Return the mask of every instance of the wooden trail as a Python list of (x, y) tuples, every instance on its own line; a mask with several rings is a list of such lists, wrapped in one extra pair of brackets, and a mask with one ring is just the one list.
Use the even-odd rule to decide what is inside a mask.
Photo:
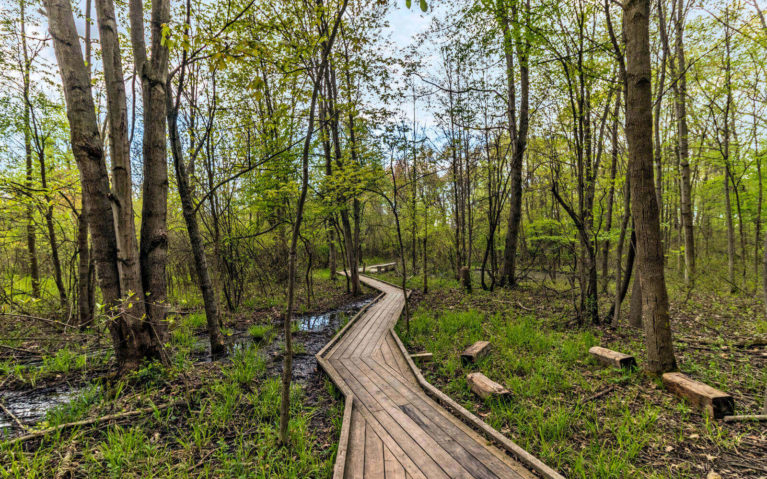
[[(361, 281), (381, 292), (376, 301), (357, 315), (316, 355), (319, 363), (346, 397), (344, 417), (334, 472), (334, 479), (348, 478), (363, 479), (373, 478), (400, 479), (421, 478), (563, 478), (561, 476), (460, 406), (424, 380), (392, 329), (404, 308), (404, 296), (401, 289), (383, 281), (361, 276)], [(500, 447), (496, 447), (488, 438), (492, 438)]]

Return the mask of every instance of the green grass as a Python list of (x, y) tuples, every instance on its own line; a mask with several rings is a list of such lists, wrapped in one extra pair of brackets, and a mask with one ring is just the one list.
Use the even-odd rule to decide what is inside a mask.
[(248, 335), (255, 341), (263, 341), (268, 340), (271, 336), (273, 331), (270, 325), (255, 324), (248, 327)]
[[(69, 403), (50, 410), (40, 427), (47, 427), (91, 417), (187, 398), (189, 402), (175, 408), (160, 410), (116, 424), (106, 424), (90, 429), (72, 429), (50, 435), (31, 453), (24, 452), (20, 445), (0, 449), (0, 477), (23, 478), (48, 478), (67, 467), (75, 477), (135, 478), (152, 477), (255, 477), (262, 478), (331, 477), (336, 445), (319, 442), (310, 424), (317, 409), (308, 405), (303, 389), (294, 383), (291, 390), (290, 448), (278, 446), (280, 398), (280, 378), (265, 378), (266, 368), (263, 354), (257, 345), (250, 345), (237, 351), (211, 375), (202, 370), (193, 389), (186, 392), (183, 384), (191, 379), (188, 371), (152, 363), (112, 384), (87, 387)], [(343, 401), (336, 401), (322, 406), (328, 410), (336, 435), (340, 429)]]
[[(410, 351), (428, 351), (434, 353), (434, 362), (423, 367), (427, 379), (469, 409), (481, 414), (484, 420), (567, 477), (586, 478), (648, 477), (701, 477), (688, 458), (679, 459), (672, 469), (658, 469), (647, 464), (646, 455), (663, 456), (667, 446), (684, 450), (692, 431), (703, 439), (703, 450), (715, 455), (723, 450), (734, 451), (739, 435), (716, 423), (704, 419), (683, 402), (662, 391), (662, 384), (638, 371), (623, 371), (600, 367), (588, 353), (589, 347), (599, 344), (633, 354), (642, 362), (643, 346), (640, 333), (630, 332), (628, 340), (602, 339), (602, 329), (563, 327), (568, 297), (537, 298), (528, 290), (486, 292), (478, 289), (471, 295), (464, 295), (453, 278), (430, 279), (431, 292), (423, 299), (411, 318), (409, 335), (405, 331), (403, 320), (398, 325), (398, 332)], [(706, 359), (682, 357), (682, 367), (688, 373), (726, 391), (744, 387), (754, 391), (763, 391), (765, 372), (755, 371), (750, 363), (734, 362), (715, 354)], [(469, 391), (466, 374), (478, 371), (509, 388), (512, 394), (509, 401), (482, 400)], [(493, 352), (472, 365), (461, 365), (460, 352), (477, 340), (491, 340)], [(588, 399), (609, 387), (614, 389), (597, 400)], [(419, 289), (423, 277), (416, 277), (409, 283)], [(516, 304), (523, 304), (537, 313), (518, 308)]]

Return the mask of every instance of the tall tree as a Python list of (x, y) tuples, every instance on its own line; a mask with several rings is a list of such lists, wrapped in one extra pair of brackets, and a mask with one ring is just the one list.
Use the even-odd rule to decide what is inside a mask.
[[(499, 285), (513, 287), (516, 283), (516, 254), (522, 215), (522, 178), (523, 160), (527, 144), (529, 121), (529, 57), (530, 47), (529, 32), (521, 28), (518, 16), (519, 2), (515, 0), (498, 0), (496, 15), (502, 31), (507, 83), (507, 115), (509, 139), (512, 144), (509, 205), (510, 207), (503, 258), (503, 263)], [(519, 63), (520, 91), (519, 119), (517, 122), (515, 74), (514, 60), (515, 54)], [(530, 0), (525, 0), (523, 7), (522, 25), (530, 21)]]
[(645, 339), (647, 358), (646, 369), (654, 374), (676, 369), (676, 361), (673, 348), (669, 314), (669, 306), (664, 273), (664, 262), (661, 239), (659, 211), (654, 189), (653, 170), (653, 149), (652, 128), (651, 67), (649, 41), (650, 0), (628, 0), (624, 7), (624, 26), (626, 45), (627, 100), (626, 105), (626, 131), (631, 179), (631, 195), (634, 201), (632, 210), (636, 231), (639, 278), (641, 282)]

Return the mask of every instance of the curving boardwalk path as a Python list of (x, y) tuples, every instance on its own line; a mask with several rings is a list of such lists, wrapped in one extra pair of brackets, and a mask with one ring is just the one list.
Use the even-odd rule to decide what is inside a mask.
[(365, 478), (531, 478), (535, 477), (562, 478), (558, 474), (505, 438), (499, 440), (498, 433), (487, 432), (523, 461), (517, 461), (492, 444), (426, 394), (425, 389), (465, 417), (477, 428), (490, 428), (424, 381), (392, 329), (404, 308), (404, 296), (400, 288), (362, 275), (360, 281), (382, 292), (376, 301), (352, 320), (317, 356), (319, 362), (346, 397), (346, 406), (333, 478)]

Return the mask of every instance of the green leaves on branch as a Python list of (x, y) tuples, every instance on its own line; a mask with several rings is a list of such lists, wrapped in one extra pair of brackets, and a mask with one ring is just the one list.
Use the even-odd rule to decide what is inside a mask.
[[(428, 9), (428, 5), (426, 1), (427, 0), (419, 0), (419, 6), (422, 12), (426, 12)], [(412, 0), (406, 0), (406, 5), (409, 10), (412, 6)]]

